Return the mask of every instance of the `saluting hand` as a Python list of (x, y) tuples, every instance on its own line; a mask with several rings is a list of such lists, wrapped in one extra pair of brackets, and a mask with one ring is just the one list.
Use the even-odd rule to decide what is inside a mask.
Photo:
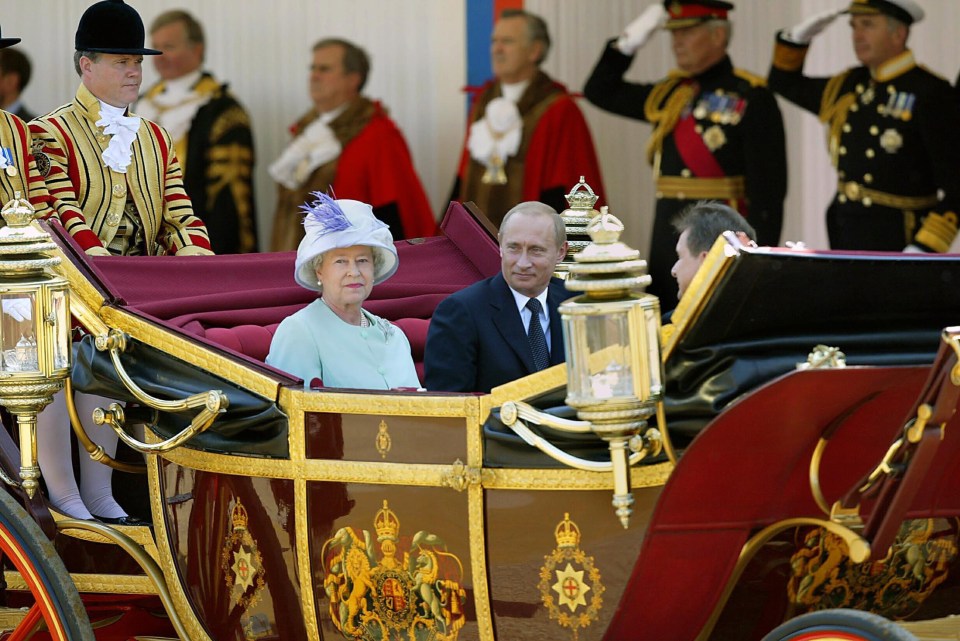
[(628, 25), (616, 42), (616, 47), (626, 55), (631, 55), (644, 46), (654, 32), (665, 25), (669, 16), (662, 3), (656, 2), (645, 10), (641, 15)]
[(847, 11), (845, 7), (840, 9), (834, 9), (816, 14), (806, 19), (797, 25), (783, 32), (783, 38), (795, 44), (806, 45), (810, 43), (812, 38), (824, 30), (838, 17)]

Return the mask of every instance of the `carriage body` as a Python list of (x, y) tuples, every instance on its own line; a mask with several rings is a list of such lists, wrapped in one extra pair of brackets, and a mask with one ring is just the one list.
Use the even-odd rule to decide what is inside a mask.
[[(663, 336), (666, 368), (683, 387), (668, 388), (667, 411), (682, 418), (685, 450), (676, 462), (663, 455), (632, 467), (633, 518), (625, 529), (609, 504), (614, 482), (610, 474), (569, 469), (531, 448), (496, 421), (496, 409), (512, 399), (560, 405), (567, 378), (561, 365), (478, 395), (304, 388), (303, 382), (262, 363), (272, 327), (310, 297), (292, 282), (292, 255), (182, 259), (120, 258), (86, 259), (60, 237), (64, 273), (91, 332), (106, 327), (132, 336), (134, 346), (123, 357), (134, 380), (161, 397), (219, 385), (231, 400), (225, 419), (173, 451), (147, 457), (146, 491), (153, 528), (129, 532), (139, 551), (131, 564), (115, 539), (67, 525), (57, 535), (58, 549), (88, 605), (101, 595), (157, 598), (173, 621), (165, 635), (194, 639), (536, 640), (759, 639), (785, 619), (825, 607), (855, 607), (894, 617), (929, 619), (960, 613), (956, 592), (960, 511), (956, 466), (960, 455), (956, 419), (950, 419), (923, 482), (900, 519), (904, 526), (886, 562), (875, 555), (868, 565), (850, 563), (843, 546), (820, 526), (828, 520), (811, 489), (810, 460), (816, 458), (819, 490), (831, 503), (877, 465), (915, 407), (933, 362), (941, 329), (960, 311), (960, 296), (949, 292), (960, 275), (960, 258), (918, 258), (896, 264), (891, 256), (756, 252), (728, 244), (717, 247)], [(440, 298), (500, 268), (494, 240), (456, 204), (444, 220), (445, 237), (398, 245), (402, 265), (396, 277), (375, 289), (369, 307), (405, 330), (419, 359), (430, 314)], [(802, 315), (777, 300), (746, 302), (842, 267), (860, 298), (846, 306), (827, 293)], [(854, 342), (846, 369), (791, 371), (820, 338)], [(87, 388), (126, 401), (106, 356), (81, 343), (76, 362), (87, 370)], [(868, 274), (895, 274), (904, 269), (927, 284), (893, 307)], [(605, 445), (597, 438), (562, 443), (587, 458), (603, 459)], [(152, 443), (169, 437), (186, 419), (175, 416), (146, 433)], [(96, 638), (131, 638), (130, 630), (104, 623)], [(18, 573), (10, 570), (7, 589), (17, 588)], [(860, 513), (868, 521), (873, 507), (867, 500)], [(205, 278), (191, 280), (202, 262)], [(757, 534), (782, 524), (769, 538)]]

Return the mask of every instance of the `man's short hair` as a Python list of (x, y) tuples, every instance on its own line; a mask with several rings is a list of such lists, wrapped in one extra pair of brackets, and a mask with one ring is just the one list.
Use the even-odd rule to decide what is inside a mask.
[(74, 54), (74, 63), (77, 74), (82, 77), (82, 71), (80, 65), (80, 61), (82, 57), (86, 57), (95, 63), (99, 60), (101, 53), (97, 52), (78, 50)]
[(732, 39), (733, 31), (732, 23), (728, 20), (720, 19), (711, 19), (704, 23), (704, 24), (712, 30), (723, 30), (726, 35), (726, 40), (724, 44), (724, 48), (728, 48)]
[(343, 53), (343, 68), (346, 73), (355, 73), (360, 75), (360, 83), (358, 91), (362, 91), (366, 83), (370, 68), (370, 62), (369, 57), (365, 50), (351, 42), (344, 39), (336, 38), (327, 38), (319, 41), (313, 46), (312, 51), (316, 51), (320, 49), (332, 46), (338, 46), (342, 47)]
[[(566, 226), (561, 216), (550, 206), (544, 203), (537, 201), (525, 201), (516, 205), (506, 213), (500, 224), (500, 231), (504, 228), (510, 218), (516, 214), (529, 215), (541, 215), (550, 216), (554, 225), (556, 245), (558, 249), (567, 241), (566, 234)], [(501, 233), (498, 230), (498, 241), (501, 237)]]
[(716, 240), (724, 231), (743, 232), (752, 240), (756, 241), (756, 232), (743, 216), (730, 207), (722, 203), (714, 201), (699, 201), (685, 209), (672, 220), (672, 225), (679, 235), (688, 230), (687, 241), (687, 247), (690, 253), (694, 255), (710, 250)]
[(550, 49), (551, 41), (547, 25), (545, 21), (539, 16), (521, 9), (505, 9), (500, 13), (500, 18), (523, 18), (526, 24), (528, 37), (531, 42), (540, 42), (542, 45), (542, 52), (537, 62), (538, 67), (545, 60)]
[(205, 54), (205, 36), (203, 28), (199, 21), (191, 14), (186, 11), (177, 9), (164, 12), (156, 17), (151, 24), (149, 32), (151, 35), (158, 30), (171, 24), (179, 23), (183, 23), (186, 36), (188, 43), (203, 45)]
[(27, 86), (31, 77), (32, 67), (29, 58), (23, 53), (15, 48), (0, 49), (0, 70), (3, 74), (14, 73), (19, 77), (19, 85), (18, 90), (22, 92)]

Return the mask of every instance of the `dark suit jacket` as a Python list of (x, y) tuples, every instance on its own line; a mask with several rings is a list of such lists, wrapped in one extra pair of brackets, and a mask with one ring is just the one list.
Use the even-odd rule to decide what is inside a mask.
[[(433, 314), (425, 347), (425, 386), (430, 391), (489, 392), (492, 388), (535, 372), (532, 351), (512, 293), (501, 274), (496, 274), (444, 299)], [(562, 329), (558, 305), (574, 294), (565, 289), (563, 281), (553, 278), (548, 286), (547, 309), (550, 316), (551, 352), (551, 366), (565, 361)]]

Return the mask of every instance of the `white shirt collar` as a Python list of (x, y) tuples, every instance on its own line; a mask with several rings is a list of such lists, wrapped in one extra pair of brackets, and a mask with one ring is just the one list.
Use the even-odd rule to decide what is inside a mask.
[(105, 118), (111, 120), (124, 116), (127, 110), (127, 107), (116, 107), (99, 100), (101, 118)]
[(501, 92), (503, 96), (515, 103), (517, 103), (530, 83), (530, 80), (526, 80), (515, 83), (501, 83)]
[[(522, 313), (525, 309), (527, 303), (531, 297), (520, 293), (510, 288), (516, 303), (518, 311)], [(549, 314), (547, 310), (547, 297), (549, 288), (545, 288), (539, 295), (534, 298), (540, 301), (543, 312), (546, 317), (548, 324), (549, 322)]]
[(192, 72), (188, 73), (183, 76), (171, 80), (165, 81), (165, 93), (178, 96), (185, 96), (191, 93), (193, 87), (199, 80), (202, 74), (202, 70), (198, 68)]

